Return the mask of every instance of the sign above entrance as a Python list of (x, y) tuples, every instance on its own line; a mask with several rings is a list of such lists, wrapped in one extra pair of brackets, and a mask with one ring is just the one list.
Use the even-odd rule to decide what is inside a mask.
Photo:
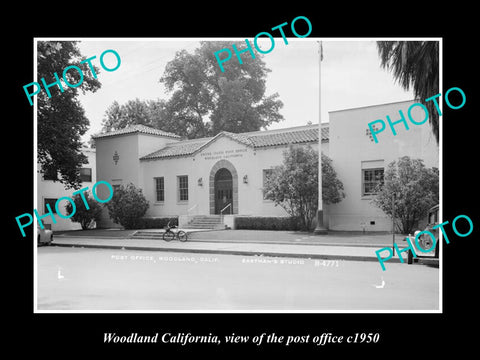
[(214, 160), (230, 158), (239, 157), (243, 157), (243, 153), (247, 152), (247, 149), (241, 148), (237, 148), (239, 149), (224, 150), (220, 151), (208, 152), (204, 152), (200, 153), (200, 156), (204, 158), (204, 160)]

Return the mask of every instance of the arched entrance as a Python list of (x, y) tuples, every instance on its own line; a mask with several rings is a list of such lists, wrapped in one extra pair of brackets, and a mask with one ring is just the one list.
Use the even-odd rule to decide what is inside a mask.
[(215, 163), (210, 171), (209, 182), (209, 190), (210, 214), (220, 214), (220, 212), (229, 202), (231, 205), (223, 214), (238, 214), (238, 177), (236, 169), (231, 162), (225, 159), (222, 159)]
[(225, 168), (220, 168), (215, 175), (214, 183), (215, 203), (215, 214), (220, 214), (221, 210), (228, 206), (230, 204), (228, 208), (224, 210), (223, 214), (233, 214), (233, 186), (232, 175), (230, 171)]

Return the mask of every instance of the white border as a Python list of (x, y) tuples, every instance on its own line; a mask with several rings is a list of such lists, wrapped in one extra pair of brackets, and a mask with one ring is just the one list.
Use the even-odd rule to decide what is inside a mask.
[[(260, 313), (293, 314), (302, 314), (307, 313), (311, 314), (326, 313), (348, 314), (355, 313), (365, 314), (374, 313), (393, 313), (436, 314), (443, 313), (443, 280), (442, 276), (443, 270), (443, 236), (439, 235), (440, 246), (439, 265), (439, 310), (433, 310), (271, 310), (267, 309), (261, 310), (200, 310), (196, 309), (186, 310), (39, 310), (37, 300), (37, 244), (35, 240), (37, 235), (37, 229), (34, 225), (34, 313), (90, 313), (94, 314), (103, 313), (117, 313), (121, 314), (132, 313), (152, 314), (157, 313), (176, 313), (181, 314), (190, 313), (195, 314), (202, 313), (221, 313), (225, 314), (246, 313), (256, 314)], [(245, 40), (245, 37), (213, 37), (191, 38), (107, 38), (61, 37), (33, 38), (33, 53), (34, 79), (37, 79), (37, 41), (158, 41), (172, 41), (176, 42), (187, 41), (226, 41)], [(443, 91), (443, 37), (406, 37), (352, 38), (318, 37), (292, 38), (288, 37), (288, 41), (401, 41), (439, 41), (439, 92)], [(439, 168), (440, 178), (439, 189), (440, 193), (439, 210), (439, 221), (443, 222), (443, 130), (443, 114), (439, 119)], [(34, 113), (34, 197), (34, 209), (36, 208), (37, 196), (37, 100), (35, 96), (33, 105)], [(440, 97), (439, 105), (441, 110), (443, 109), (443, 98)]]
[[(33, 191), (34, 195), (33, 204), (33, 209), (37, 209), (37, 201), (38, 195), (37, 191), (38, 187), (37, 179), (38, 167), (38, 144), (37, 119), (38, 109), (37, 96), (35, 96), (33, 100), (33, 104), (34, 120), (33, 124), (34, 128), (33, 130), (34, 136), (34, 148), (33, 167), (34, 171), (33, 173), (34, 187)], [(38, 300), (37, 285), (38, 285), (37, 268), (38, 265), (37, 260), (37, 229), (36, 222), (33, 220), (32, 224), (33, 228), (33, 239), (34, 247), (33, 245), (34, 257), (34, 312), (39, 312), (37, 300)], [(34, 67), (33, 69), (34, 79), (37, 79), (37, 40), (34, 39), (33, 46), (33, 54), (34, 58), (33, 61)], [(31, 217), (36, 217), (33, 213)]]

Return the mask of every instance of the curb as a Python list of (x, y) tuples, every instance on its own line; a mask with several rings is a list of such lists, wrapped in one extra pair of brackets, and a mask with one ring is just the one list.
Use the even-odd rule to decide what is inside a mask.
[[(51, 246), (78, 248), (114, 249), (119, 250), (161, 251), (166, 252), (194, 253), (230, 255), (255, 256), (282, 257), (302, 258), (309, 259), (339, 260), (362, 261), (378, 261), (377, 257), (364, 256), (360, 255), (342, 255), (320, 254), (289, 253), (269, 251), (241, 250), (226, 250), (204, 249), (161, 248), (157, 247), (141, 246), (124, 246), (116, 245), (76, 244), (72, 244), (52, 243)], [(401, 262), (399, 258), (394, 258), (389, 260), (389, 262)]]
[[(390, 246), (390, 244), (376, 244), (368, 243), (364, 244), (354, 243), (342, 243), (308, 242), (277, 241), (266, 241), (230, 240), (219, 240), (197, 239), (188, 239), (192, 242), (203, 243), (229, 243), (236, 244), (240, 243), (253, 244), (266, 244), (279, 245), (322, 246), (337, 246), (360, 247), (379, 248), (383, 247)], [(104, 239), (133, 240), (150, 240), (154, 239), (163, 240), (160, 238), (151, 237), (145, 236), (136, 236), (134, 237), (131, 235), (123, 237), (113, 236), (100, 236), (96, 236), (88, 237), (90, 239), (96, 239), (100, 240)], [(66, 235), (56, 235), (57, 239), (65, 238), (69, 238), (84, 239), (84, 236)], [(396, 244), (400, 246), (402, 244)]]

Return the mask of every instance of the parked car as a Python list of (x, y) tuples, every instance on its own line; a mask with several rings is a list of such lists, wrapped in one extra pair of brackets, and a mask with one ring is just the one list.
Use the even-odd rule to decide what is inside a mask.
[(38, 225), (37, 230), (37, 244), (38, 246), (45, 245), (49, 245), (52, 243), (53, 239), (53, 231), (47, 228), (41, 229)]
[[(427, 219), (427, 224), (425, 230), (429, 231), (434, 235), (436, 240), (435, 251), (434, 256), (438, 258), (439, 242), (439, 229), (438, 227), (434, 229), (433, 227), (439, 224), (439, 205), (437, 204), (428, 210)], [(424, 248), (427, 249), (431, 248), (433, 244), (432, 238), (429, 235), (425, 234), (423, 236), (425, 240), (424, 241), (425, 245)]]
[[(433, 256), (435, 258), (439, 258), (439, 228), (432, 228), (439, 224), (439, 205), (437, 204), (428, 210), (427, 215), (427, 225), (423, 231), (428, 231), (433, 234), (436, 240), (435, 249), (433, 253), (432, 252), (433, 250), (426, 253), (419, 251), (415, 243), (415, 237), (421, 230), (417, 230), (414, 234), (414, 236), (409, 236), (412, 243), (417, 249), (416, 253), (417, 257), (429, 257)], [(428, 250), (432, 248), (433, 244), (433, 240), (430, 235), (426, 234), (422, 234), (418, 240), (419, 245), (421, 246), (423, 250)], [(408, 254), (408, 263), (411, 264), (413, 260), (413, 255), (409, 249)]]

